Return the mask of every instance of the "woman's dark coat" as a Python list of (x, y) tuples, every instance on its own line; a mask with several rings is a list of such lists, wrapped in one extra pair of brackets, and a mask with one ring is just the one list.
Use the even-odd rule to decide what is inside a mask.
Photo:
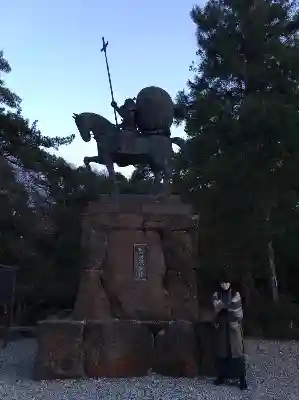
[(242, 324), (243, 313), (240, 292), (233, 293), (229, 290), (227, 293), (221, 292), (215, 292), (213, 296), (213, 304), (216, 316), (216, 357), (223, 359), (232, 358), (239, 358), (244, 356), (244, 350), (242, 328)]

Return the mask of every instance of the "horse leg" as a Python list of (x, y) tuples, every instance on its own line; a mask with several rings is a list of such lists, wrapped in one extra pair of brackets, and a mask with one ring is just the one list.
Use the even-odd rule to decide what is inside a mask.
[(116, 174), (115, 172), (113, 160), (109, 157), (107, 157), (106, 160), (106, 167), (108, 171), (109, 177), (111, 179), (113, 186), (113, 194), (118, 195), (118, 188), (116, 180)]
[(92, 162), (100, 164), (104, 164), (103, 163), (99, 155), (98, 156), (88, 157), (84, 157), (84, 163), (86, 167), (89, 171), (91, 170), (90, 163)]
[[(155, 178), (154, 185), (154, 189), (155, 195), (159, 195), (162, 197), (168, 196), (170, 193), (170, 182), (172, 174), (171, 173), (171, 164), (169, 160), (165, 160), (163, 164), (157, 164), (153, 172), (154, 172)], [(162, 186), (161, 183), (161, 179), (162, 181)]]
[(154, 181), (154, 194), (157, 195), (158, 195), (160, 191), (160, 187), (162, 178), (162, 171), (160, 169), (157, 169), (153, 170), (155, 178)]
[(162, 192), (164, 196), (166, 196), (170, 195), (170, 185), (172, 176), (173, 168), (173, 152), (171, 142), (167, 144), (171, 146), (169, 146), (165, 147), (164, 159), (161, 163), (161, 168), (163, 172), (163, 188)]
[[(173, 153), (171, 140), (166, 137), (162, 140), (153, 136), (150, 141), (149, 152), (150, 160), (150, 164), (151, 168), (155, 175), (154, 188), (155, 194), (164, 197), (169, 195), (170, 189), (170, 183), (172, 172), (172, 159)], [(162, 185), (160, 184), (163, 177)]]
[(171, 177), (172, 175), (170, 166), (168, 162), (166, 160), (164, 167), (164, 171), (163, 186), (163, 192), (167, 197), (170, 193), (170, 183)]

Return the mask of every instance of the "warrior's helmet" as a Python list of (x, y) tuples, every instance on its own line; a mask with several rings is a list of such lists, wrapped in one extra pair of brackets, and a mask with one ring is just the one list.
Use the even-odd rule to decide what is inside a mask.
[(128, 109), (132, 107), (135, 107), (136, 106), (134, 100), (134, 99), (129, 98), (127, 99), (126, 99), (123, 105), (124, 108)]

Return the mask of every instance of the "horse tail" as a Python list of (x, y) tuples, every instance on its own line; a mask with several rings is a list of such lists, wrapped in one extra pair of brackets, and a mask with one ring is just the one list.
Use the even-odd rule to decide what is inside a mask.
[(182, 149), (184, 148), (185, 144), (185, 140), (179, 137), (173, 137), (175, 138), (171, 138), (171, 142), (177, 145)]

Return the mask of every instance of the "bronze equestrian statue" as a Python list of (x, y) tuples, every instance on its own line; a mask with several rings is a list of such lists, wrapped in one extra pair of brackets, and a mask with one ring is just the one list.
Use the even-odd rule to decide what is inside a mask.
[(178, 137), (170, 138), (170, 129), (174, 116), (174, 105), (170, 96), (165, 90), (157, 87), (148, 87), (141, 90), (136, 99), (127, 99), (122, 107), (118, 107), (114, 100), (111, 104), (122, 118), (122, 125), (113, 124), (101, 115), (86, 112), (79, 114), (74, 114), (73, 117), (82, 139), (86, 142), (91, 141), (91, 132), (97, 143), (98, 156), (84, 158), (84, 164), (89, 168), (89, 163), (94, 162), (106, 166), (110, 177), (114, 184), (114, 189), (117, 193), (117, 189), (114, 162), (120, 167), (139, 164), (149, 165), (155, 177), (155, 193), (158, 194), (161, 181), (163, 180), (162, 190), (160, 194), (169, 195), (169, 184), (172, 174), (172, 167), (173, 153), (172, 144), (176, 144), (182, 149), (184, 145), (184, 140)]

